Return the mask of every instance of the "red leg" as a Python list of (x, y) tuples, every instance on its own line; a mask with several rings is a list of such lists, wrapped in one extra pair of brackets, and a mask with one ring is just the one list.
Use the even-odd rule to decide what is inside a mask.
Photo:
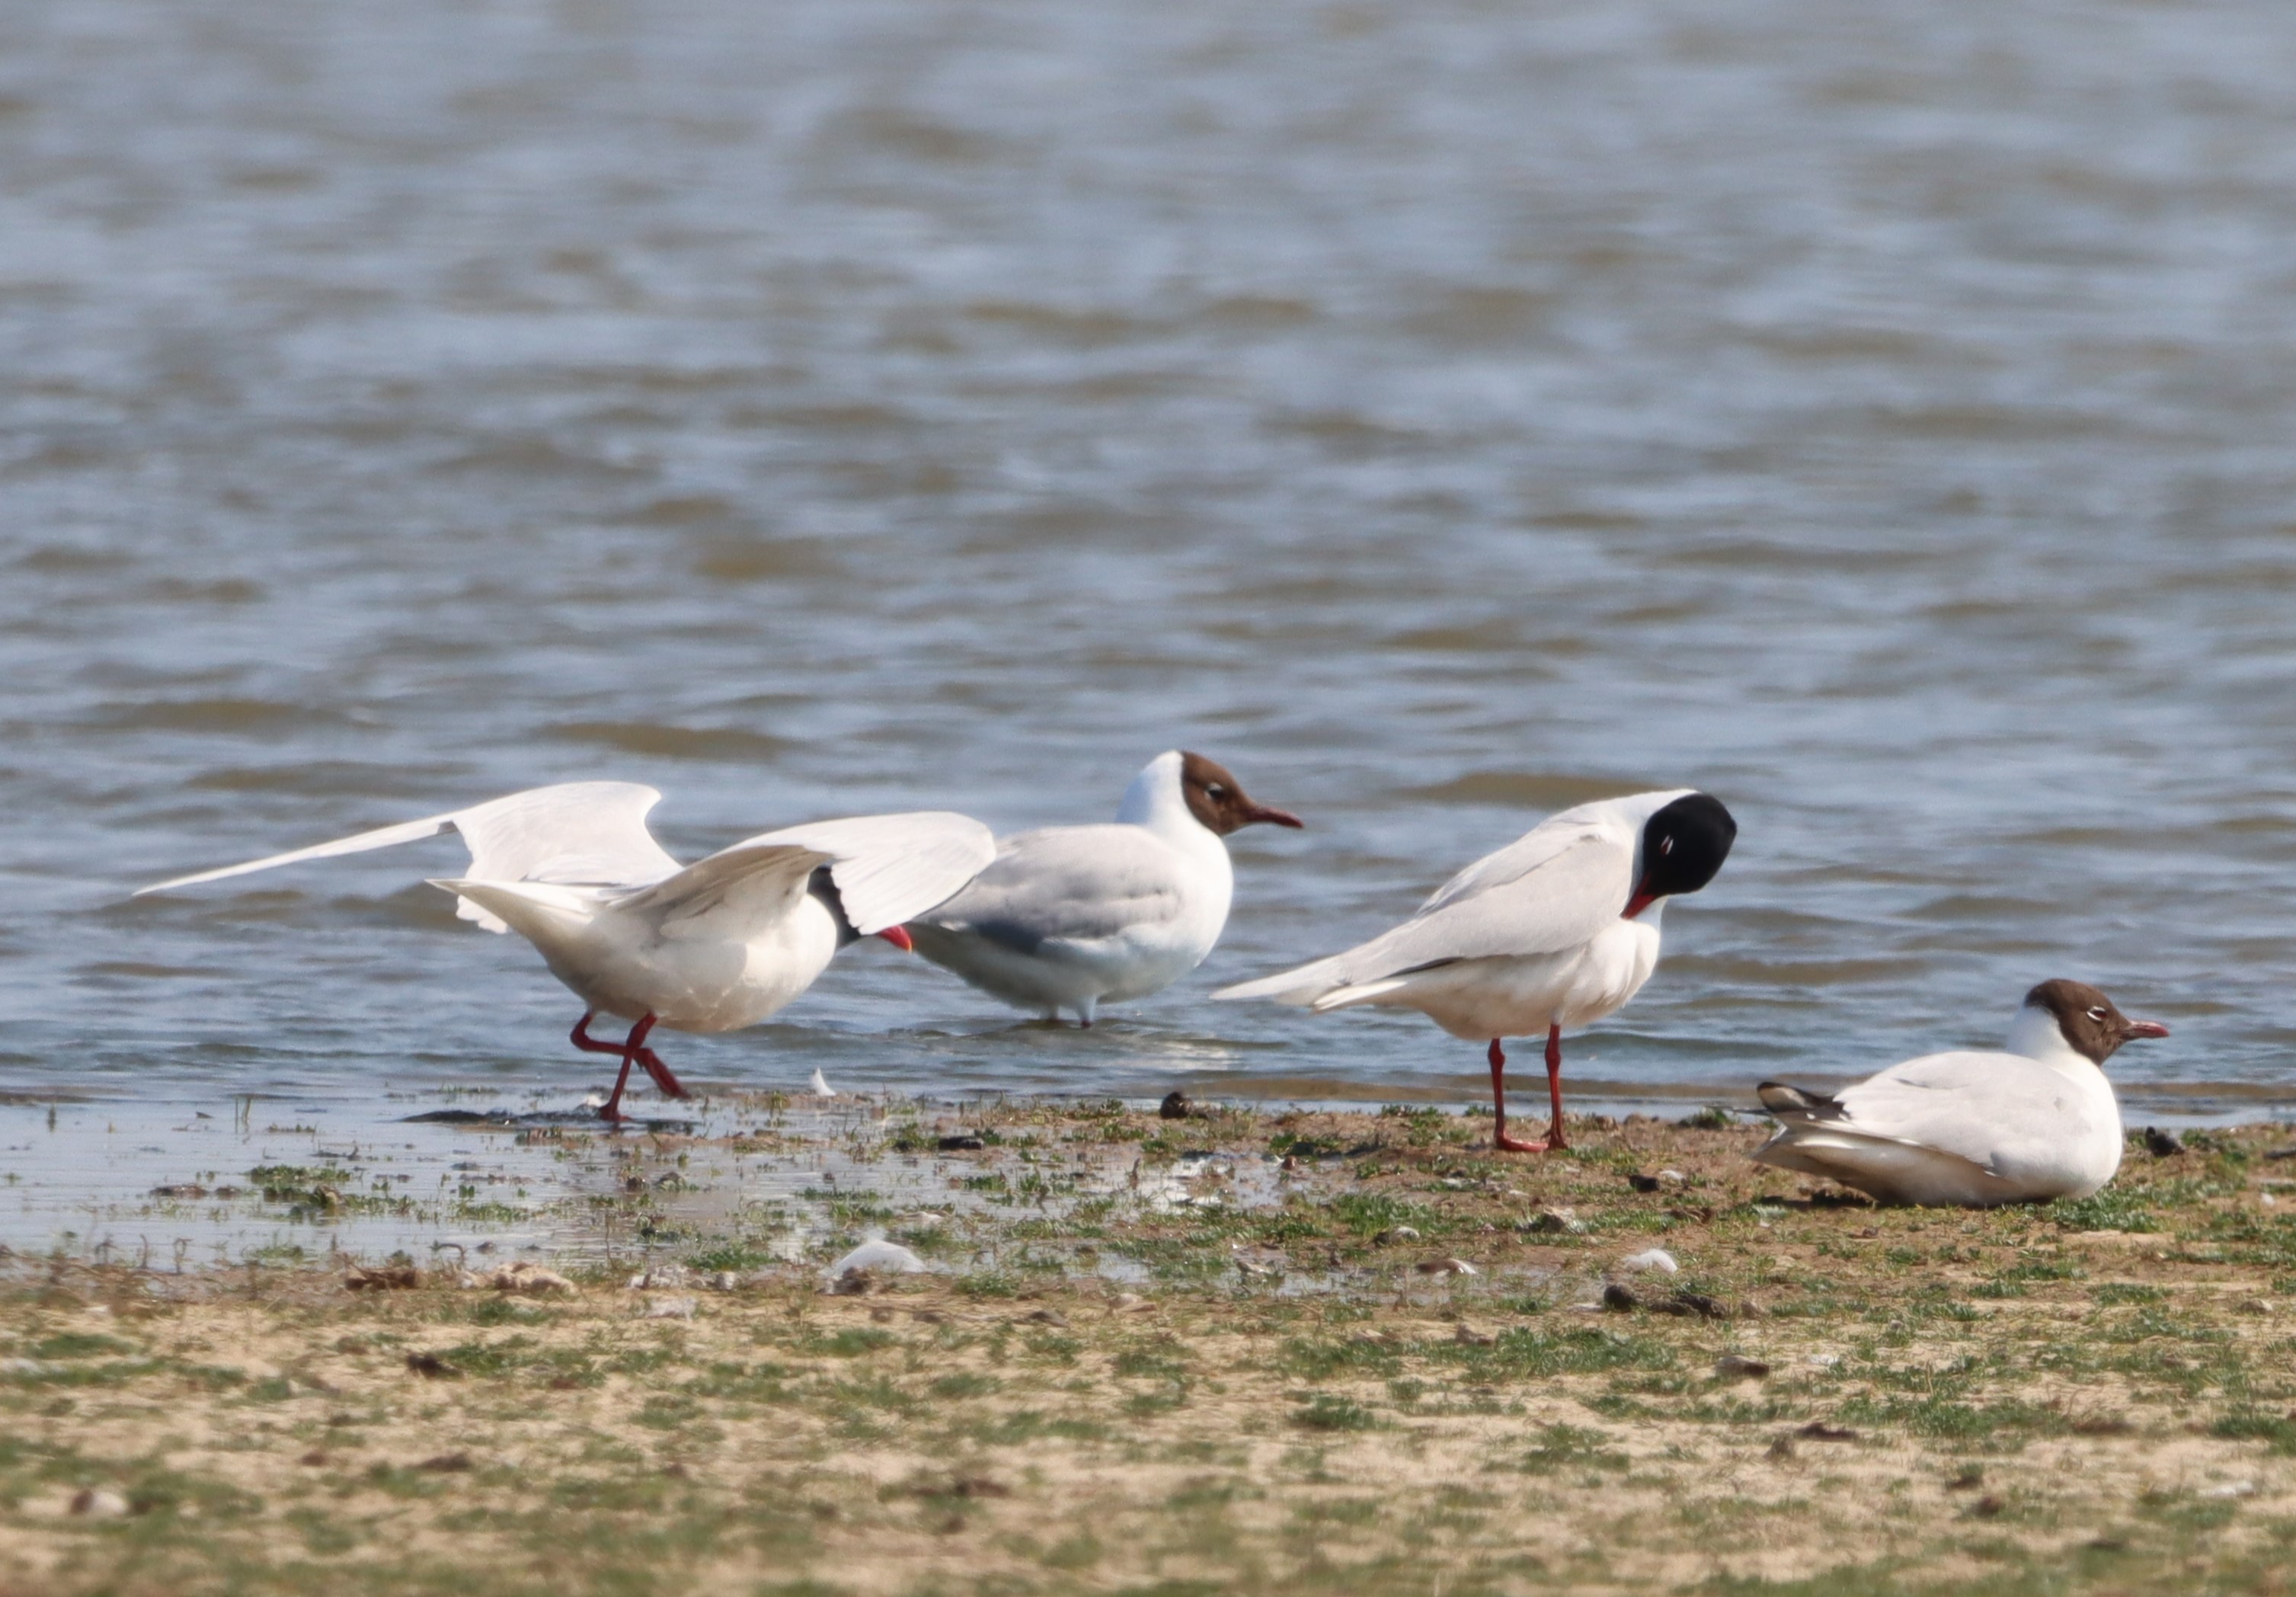
[(619, 1108), (633, 1063), (643, 1066), (668, 1097), (682, 1099), (690, 1096), (653, 1050), (644, 1046), (644, 1040), (656, 1023), (656, 1017), (649, 1012), (633, 1026), (627, 1039), (618, 1045), (590, 1037), (586, 1028), (595, 1011), (585, 1013), (569, 1036), (573, 1045), (585, 1051), (617, 1055), (622, 1065), (612, 1091), (599, 1111), (602, 1118), (616, 1124), (625, 1118)]
[(621, 1065), (616, 1082), (608, 1099), (599, 1108), (600, 1117), (607, 1122), (618, 1124), (626, 1118), (622, 1114), (619, 1107), (628, 1079), (634, 1057), (627, 1051), (621, 1053)]
[(1546, 1146), (1550, 1151), (1567, 1148), (1563, 1128), (1564, 1121), (1561, 1084), (1562, 1054), (1560, 1025), (1551, 1025), (1546, 1051), (1546, 1059), (1550, 1093), (1551, 1118)]
[(1494, 1038), (1489, 1046), (1488, 1054), (1495, 1107), (1495, 1148), (1504, 1151), (1536, 1152), (1544, 1150), (1544, 1145), (1510, 1138), (1506, 1135), (1504, 1074), (1505, 1060), (1500, 1039)]
[(655, 1050), (643, 1045), (644, 1040), (655, 1023), (655, 1017), (649, 1013), (633, 1030), (629, 1041), (639, 1065), (645, 1070), (666, 1097), (685, 1100), (691, 1096)]
[(589, 1036), (587, 1030), (588, 1025), (594, 1017), (595, 1010), (585, 1013), (573, 1027), (570, 1039), (573, 1045), (585, 1051), (620, 1056), (625, 1050), (623, 1044), (607, 1042)]

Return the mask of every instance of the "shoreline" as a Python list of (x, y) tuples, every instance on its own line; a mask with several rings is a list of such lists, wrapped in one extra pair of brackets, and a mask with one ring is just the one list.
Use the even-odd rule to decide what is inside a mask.
[[(2265, 1590), (2296, 1532), (2296, 1162), (2277, 1124), (2197, 1132), (2164, 1157), (2135, 1139), (2115, 1184), (2081, 1203), (1987, 1212), (1881, 1209), (1747, 1160), (1759, 1127), (1575, 1119), (1567, 1157), (1493, 1156), (1487, 1117), (1418, 1109), (1275, 1114), (1226, 1105), (1180, 1121), (1107, 1103), (1032, 1104), (838, 1121), (763, 1116), (727, 1138), (546, 1136), (529, 1148), (597, 1165), (588, 1203), (619, 1241), (610, 1257), (493, 1249), (148, 1270), (54, 1254), (0, 1258), (0, 1593), (375, 1591), (798, 1593), (1742, 1591), (1808, 1581), (1812, 1591)], [(927, 1268), (832, 1284), (824, 1267), (873, 1233), (913, 1250)], [(327, 1183), (307, 1168), (262, 1201), (324, 1209)]]

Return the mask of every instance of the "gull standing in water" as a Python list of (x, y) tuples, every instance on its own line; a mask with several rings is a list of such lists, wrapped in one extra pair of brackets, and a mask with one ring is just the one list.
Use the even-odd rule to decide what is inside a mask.
[(2125, 1140), (2117, 1100), (2103, 1066), (2124, 1042), (2169, 1034), (2160, 1022), (2128, 1019), (2099, 989), (2057, 978), (2031, 988), (2011, 1027), (2005, 1051), (1952, 1051), (1900, 1062), (1831, 1097), (1769, 1081), (1757, 1089), (1765, 1107), (1783, 1124), (1777, 1134), (1751, 1156), (1758, 1162), (1833, 1179), (1886, 1203), (1977, 1207), (2089, 1196), (2116, 1173)]
[[(644, 820), (661, 795), (644, 785), (589, 781), (528, 789), (488, 803), (140, 889), (139, 895), (458, 832), (472, 854), (466, 875), (431, 883), (458, 897), (457, 915), (496, 933), (517, 930), (587, 1008), (570, 1035), (576, 1048), (619, 1058), (621, 1071), (600, 1115), (616, 1122), (633, 1063), (672, 1099), (689, 1096), (646, 1040), (654, 1027), (707, 1034), (747, 1027), (771, 1016), (808, 988), (840, 949), (868, 934), (909, 948), (900, 923), (947, 899), (995, 857), (994, 837), (981, 823), (949, 811), (926, 811), (819, 821), (757, 836), (683, 868), (655, 842)], [(587, 1026), (603, 1011), (633, 1023), (620, 1043), (591, 1037)]]
[[(1668, 897), (1697, 892), (1713, 879), (1731, 850), (1737, 826), (1722, 803), (1701, 791), (1669, 790), (1600, 801), (1554, 815), (1513, 844), (1467, 867), (1431, 897), (1409, 920), (1355, 949), (1214, 993), (1218, 1000), (1266, 998), (1319, 1012), (1363, 1005), (1417, 1008), (1457, 1038), (1488, 1041), (1496, 1148), (1524, 1152), (1566, 1148), (1561, 1087), (1562, 1032), (1591, 1024), (1624, 1006), (1650, 977), (1660, 952), (1660, 918)], [(1544, 1034), (1552, 1116), (1545, 1143), (1520, 1141), (1506, 1135), (1503, 1038)]]
[(1172, 750), (1157, 756), (1130, 782), (1113, 824), (1046, 828), (1007, 837), (998, 844), (996, 860), (947, 901), (906, 923), (918, 952), (975, 986), (1052, 1020), (1065, 1008), (1089, 1027), (1102, 1001), (1121, 1001), (1158, 992), (1200, 964), (1218, 942), (1230, 907), (1234, 876), (1225, 838), (1244, 827), (1263, 822), (1297, 829), (1304, 823), (1287, 811), (1255, 803), (1226, 769), (1198, 753)]

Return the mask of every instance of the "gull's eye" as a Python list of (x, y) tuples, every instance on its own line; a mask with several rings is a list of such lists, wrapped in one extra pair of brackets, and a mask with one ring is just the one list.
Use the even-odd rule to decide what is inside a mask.
[(1675, 841), (1672, 836), (1669, 836), (1661, 840), (1659, 846), (1659, 852), (1660, 855), (1670, 855), (1673, 849)]
[(1217, 799), (1226, 796), (1226, 790), (1223, 784), (1213, 782), (1206, 785), (1204, 790), (1208, 796)]
[(2086, 1011), (2087, 1017), (2093, 1021), (2102, 1023), (2107, 1019), (2108, 1012), (2103, 1006), (2092, 1006)]

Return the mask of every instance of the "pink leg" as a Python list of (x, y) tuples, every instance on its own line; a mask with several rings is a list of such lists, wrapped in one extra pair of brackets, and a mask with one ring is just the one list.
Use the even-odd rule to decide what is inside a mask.
[(1494, 1038), (1490, 1043), (1488, 1055), (1490, 1069), (1495, 1107), (1495, 1148), (1504, 1151), (1533, 1152), (1545, 1150), (1542, 1144), (1524, 1141), (1508, 1137), (1505, 1131), (1505, 1110), (1504, 1076), (1505, 1060), (1500, 1039)]
[(1564, 1121), (1561, 1084), (1562, 1058), (1561, 1033), (1559, 1025), (1551, 1025), (1546, 1052), (1546, 1059), (1550, 1093), (1551, 1111), (1550, 1126), (1546, 1146), (1548, 1150), (1559, 1150), (1567, 1148), (1563, 1128)]
[(617, 1124), (625, 1118), (619, 1108), (633, 1063), (642, 1064), (668, 1096), (683, 1098), (688, 1095), (650, 1049), (644, 1046), (645, 1038), (655, 1024), (655, 1017), (649, 1012), (636, 1024), (624, 1041), (617, 1044), (593, 1038), (586, 1029), (595, 1012), (586, 1012), (576, 1024), (569, 1038), (574, 1046), (585, 1051), (619, 1056), (622, 1066), (607, 1101), (600, 1108), (600, 1117)]
[(645, 1070), (666, 1097), (677, 1099), (689, 1099), (691, 1094), (670, 1071), (659, 1054), (649, 1047), (638, 1049), (637, 1061)]

